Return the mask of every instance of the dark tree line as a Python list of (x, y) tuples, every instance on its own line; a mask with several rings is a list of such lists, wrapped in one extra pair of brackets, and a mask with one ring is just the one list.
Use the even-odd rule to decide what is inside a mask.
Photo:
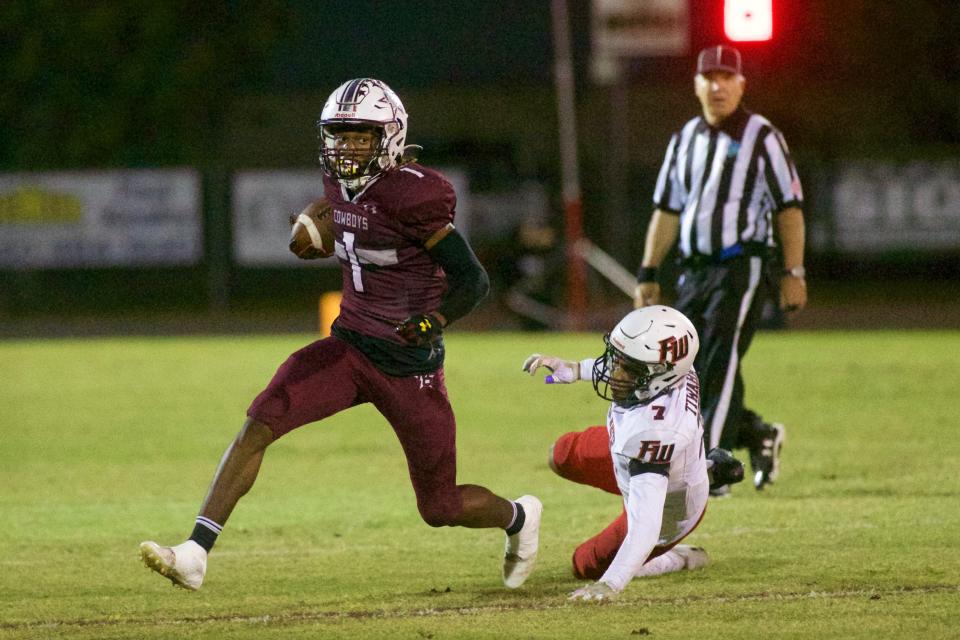
[(15, 0), (0, 3), (2, 39), (0, 46), (0, 165), (8, 167), (132, 166), (197, 162), (218, 152), (223, 119), (236, 92), (266, 68), (273, 45), (287, 27), (281, 2), (230, 3), (226, 2), (159, 1), (77, 3), (52, 0)]
[[(381, 74), (405, 87), (483, 86), (496, 93), (522, 84), (552, 86), (549, 3), (541, 0), (495, 3), (460, 0), (423, 0), (418, 3), (367, 0), (283, 2), (279, 0), (189, 2), (185, 0), (76, 2), (45, 0), (7, 0), (0, 5), (0, 169), (201, 164), (220, 156), (232, 104), (246, 96), (328, 92), (332, 82), (360, 74)], [(811, 0), (801, 3), (774, 0), (781, 16), (774, 42), (749, 51), (765, 69), (761, 77), (751, 77), (750, 93), (806, 152), (825, 158), (864, 155), (955, 154), (960, 142), (960, 3), (937, 0)], [(590, 0), (570, 0), (579, 82), (588, 84)], [(696, 29), (710, 20), (718, 0), (690, 0)], [(443, 118), (442, 108), (429, 117)]]

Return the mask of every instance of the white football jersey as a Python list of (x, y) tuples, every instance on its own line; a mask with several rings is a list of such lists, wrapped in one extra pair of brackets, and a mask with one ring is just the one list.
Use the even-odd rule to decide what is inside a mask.
[(683, 380), (647, 404), (626, 408), (611, 404), (607, 417), (607, 426), (614, 469), (619, 489), (623, 495), (628, 513), (637, 514), (643, 505), (629, 505), (630, 467), (631, 459), (646, 463), (669, 465), (667, 491), (657, 545), (668, 544), (689, 533), (699, 520), (708, 501), (709, 483), (703, 441), (703, 430), (699, 404), (699, 382), (695, 372), (691, 371)]

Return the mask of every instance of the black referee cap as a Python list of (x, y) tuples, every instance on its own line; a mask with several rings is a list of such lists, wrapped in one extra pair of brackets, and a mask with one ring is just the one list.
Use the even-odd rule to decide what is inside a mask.
[(737, 74), (741, 74), (741, 55), (739, 51), (733, 47), (726, 45), (715, 45), (704, 49), (698, 54), (697, 69), (697, 74), (705, 74), (711, 71), (720, 70)]

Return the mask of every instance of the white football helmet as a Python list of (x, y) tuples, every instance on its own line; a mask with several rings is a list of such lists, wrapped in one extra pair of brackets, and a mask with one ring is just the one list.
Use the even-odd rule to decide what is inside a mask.
[(605, 338), (606, 351), (594, 364), (593, 377), (594, 388), (599, 395), (621, 406), (628, 407), (651, 400), (681, 380), (691, 369), (699, 348), (698, 334), (690, 320), (676, 309), (661, 305), (654, 305), (635, 310), (625, 316)]
[[(376, 175), (399, 164), (404, 151), (404, 146), (407, 130), (407, 114), (398, 96), (383, 82), (372, 78), (360, 78), (345, 82), (332, 93), (324, 105), (317, 123), (320, 142), (320, 162), (324, 172), (352, 189), (360, 188)], [(334, 143), (337, 132), (352, 130), (373, 129), (378, 138), (372, 154), (337, 149)]]

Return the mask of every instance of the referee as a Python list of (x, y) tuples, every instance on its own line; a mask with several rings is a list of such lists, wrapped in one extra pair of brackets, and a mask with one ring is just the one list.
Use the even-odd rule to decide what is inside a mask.
[[(740, 367), (758, 325), (765, 296), (777, 282), (770, 272), (775, 263), (779, 269), (779, 305), (788, 312), (804, 308), (807, 296), (803, 263), (805, 230), (800, 182), (782, 134), (765, 118), (740, 106), (745, 87), (740, 52), (728, 45), (705, 48), (698, 56), (695, 89), (703, 114), (690, 120), (671, 138), (655, 188), (653, 215), (648, 228), (635, 296), (635, 307), (658, 304), (661, 292), (657, 279), (658, 267), (676, 243), (681, 269), (674, 306), (692, 320), (700, 333), (701, 347), (695, 365), (700, 376), (706, 448), (749, 449), (756, 490), (776, 480), (785, 430), (783, 424), (766, 422), (744, 406), (744, 387)], [(729, 494), (729, 486), (714, 492), (714, 496)], [(773, 259), (778, 242), (782, 261)]]

